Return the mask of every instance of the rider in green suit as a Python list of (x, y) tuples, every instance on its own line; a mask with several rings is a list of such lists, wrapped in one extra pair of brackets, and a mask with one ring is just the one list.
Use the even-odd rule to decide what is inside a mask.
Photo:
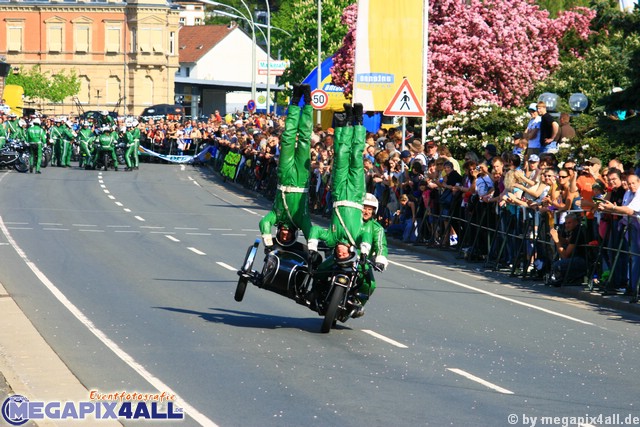
[(30, 173), (33, 173), (34, 165), (37, 174), (41, 173), (40, 168), (41, 170), (42, 153), (43, 145), (46, 143), (47, 137), (45, 130), (41, 127), (40, 118), (36, 118), (31, 121), (31, 126), (25, 131), (25, 139), (30, 145)]
[[(259, 225), (266, 251), (273, 246), (273, 238), (271, 232), (271, 226), (285, 227), (291, 230), (300, 229), (307, 239), (311, 226), (308, 191), (311, 172), (310, 151), (310, 145), (312, 129), (312, 117), (313, 109), (310, 103), (310, 85), (296, 85), (293, 89), (292, 103), (289, 108), (282, 137), (278, 169), (278, 187), (272, 210), (262, 218)], [(304, 96), (305, 106), (300, 109), (299, 104)]]
[(101, 133), (98, 138), (100, 148), (95, 150), (93, 160), (93, 164), (96, 165), (98, 157), (101, 153), (105, 151), (109, 153), (114, 163), (115, 171), (118, 171), (118, 164), (117, 157), (115, 151), (115, 145), (117, 141), (117, 134), (113, 132), (109, 125), (103, 125), (101, 129)]
[(92, 153), (93, 143), (96, 137), (94, 132), (91, 127), (91, 123), (88, 121), (84, 121), (82, 129), (78, 133), (77, 140), (80, 146), (80, 156), (79, 165), (81, 168), (86, 160), (86, 167), (92, 167)]

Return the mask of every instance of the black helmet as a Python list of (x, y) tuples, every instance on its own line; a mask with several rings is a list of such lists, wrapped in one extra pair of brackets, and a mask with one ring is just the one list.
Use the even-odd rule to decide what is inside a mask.
[[(278, 244), (283, 247), (288, 247), (294, 244), (297, 240), (298, 234), (298, 230), (297, 228), (284, 223), (278, 224), (275, 239)], [(287, 240), (282, 240), (281, 235), (281, 231), (286, 230), (290, 233), (289, 234)]]

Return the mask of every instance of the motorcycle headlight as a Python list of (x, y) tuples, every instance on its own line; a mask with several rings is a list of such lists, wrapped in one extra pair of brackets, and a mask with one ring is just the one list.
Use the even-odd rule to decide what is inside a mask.
[(347, 277), (343, 276), (338, 276), (337, 278), (336, 276), (336, 280), (339, 284), (346, 285), (347, 285), (349, 281)]

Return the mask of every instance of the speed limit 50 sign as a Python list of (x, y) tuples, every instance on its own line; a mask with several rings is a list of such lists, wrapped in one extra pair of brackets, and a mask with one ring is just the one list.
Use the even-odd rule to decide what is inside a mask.
[(311, 106), (315, 109), (319, 110), (325, 108), (328, 104), (329, 99), (327, 93), (323, 90), (317, 89), (311, 92)]

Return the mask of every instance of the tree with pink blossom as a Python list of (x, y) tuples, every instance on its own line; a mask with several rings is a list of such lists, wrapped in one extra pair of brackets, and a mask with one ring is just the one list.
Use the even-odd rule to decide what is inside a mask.
[[(589, 24), (596, 14), (593, 10), (581, 7), (560, 13), (556, 19), (551, 19), (548, 12), (535, 4), (533, 0), (470, 0), (466, 2), (458, 0), (439, 0), (430, 2), (429, 19), (429, 37), (427, 70), (428, 74), (428, 109), (430, 114), (440, 116), (467, 109), (477, 100), (487, 101), (501, 106), (519, 106), (523, 104), (537, 82), (542, 80), (560, 65), (559, 45), (563, 37), (570, 32), (579, 39), (586, 40), (590, 34)], [(343, 22), (350, 27), (340, 50), (334, 55), (333, 80), (335, 84), (344, 87), (346, 96), (352, 93), (353, 66), (355, 55), (355, 24), (358, 15), (355, 6), (350, 6), (344, 11)], [(581, 55), (580, 51), (573, 51), (573, 55)]]

